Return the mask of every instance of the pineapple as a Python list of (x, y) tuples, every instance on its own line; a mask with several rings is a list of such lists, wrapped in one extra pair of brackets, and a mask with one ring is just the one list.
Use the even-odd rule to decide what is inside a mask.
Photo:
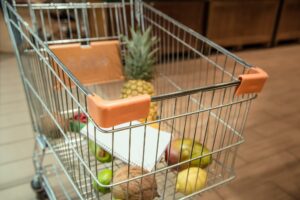
[[(128, 39), (128, 37), (123, 38), (126, 44), (125, 65), (124, 74), (125, 72), (126, 81), (122, 89), (122, 98), (126, 98), (146, 94), (152, 96), (155, 94), (154, 87), (150, 81), (154, 78), (153, 77), (155, 58), (156, 49), (153, 50), (153, 46), (157, 41), (156, 37), (151, 37), (151, 28), (149, 27), (143, 34), (139, 28), (136, 32), (132, 27), (131, 30), (132, 39)], [(147, 119), (148, 122), (153, 121), (157, 119), (157, 103), (152, 102), (150, 106), (150, 110)], [(141, 119), (143, 123), (146, 119)]]

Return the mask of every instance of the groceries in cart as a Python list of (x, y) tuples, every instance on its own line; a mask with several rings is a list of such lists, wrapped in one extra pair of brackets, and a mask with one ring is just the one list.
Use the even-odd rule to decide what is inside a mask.
[[(114, 173), (109, 169), (105, 169), (98, 173), (97, 177), (99, 182), (108, 186), (111, 182), (111, 173), (113, 173), (114, 180), (112, 181), (119, 182), (153, 171), (157, 163), (161, 161), (162, 156), (165, 155), (165, 161), (170, 166), (178, 164), (180, 162), (206, 155), (206, 156), (178, 166), (177, 169), (179, 171), (176, 190), (185, 194), (189, 194), (198, 190), (204, 187), (206, 180), (206, 172), (203, 168), (212, 163), (212, 156), (207, 154), (211, 152), (199, 143), (191, 139), (174, 139), (171, 143), (171, 133), (163, 131), (157, 123), (151, 124), (145, 127), (142, 126), (121, 131), (117, 131), (112, 134), (104, 133), (100, 130), (96, 130), (96, 138), (94, 136), (92, 121), (88, 129), (82, 128), (80, 132), (89, 138), (89, 147), (93, 147), (91, 152), (102, 152), (102, 156), (100, 159), (98, 153), (95, 155), (98, 161), (103, 162), (104, 158), (107, 162), (111, 161), (111, 154), (128, 164), (133, 165), (130, 167), (126, 165), (119, 169)], [(127, 37), (122, 37), (126, 45), (125, 64), (124, 71), (126, 79), (121, 91), (121, 97), (126, 98), (146, 94), (153, 96), (155, 93), (152, 83), (150, 82), (153, 77), (155, 60), (157, 49), (154, 47), (157, 42), (157, 37), (151, 37), (151, 26), (143, 33), (138, 27), (137, 32), (131, 27), (131, 40)], [(156, 181), (152, 175), (142, 179), (142, 187), (139, 179), (130, 183), (127, 190), (127, 184), (122, 184), (114, 188), (113, 193), (114, 197), (118, 199), (126, 199), (125, 194), (129, 195), (130, 199), (138, 199), (141, 193), (145, 195), (141, 199), (152, 199), (158, 195), (157, 190)], [(157, 103), (151, 102), (148, 118), (117, 125), (113, 128), (117, 129), (134, 125), (141, 125), (142, 123), (154, 121), (158, 119), (158, 110)], [(99, 186), (94, 180), (93, 184), (95, 189), (103, 193), (109, 192), (106, 188)], [(95, 147), (100, 150), (95, 151)]]

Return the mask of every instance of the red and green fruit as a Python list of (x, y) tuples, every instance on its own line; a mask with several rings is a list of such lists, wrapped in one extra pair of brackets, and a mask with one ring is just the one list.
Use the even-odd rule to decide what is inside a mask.
[[(172, 165), (176, 164), (180, 162), (195, 158), (204, 155), (211, 153), (208, 149), (201, 144), (195, 141), (193, 147), (193, 140), (189, 139), (177, 139), (172, 141), (170, 151), (169, 148), (166, 152), (165, 157), (167, 162), (169, 166)], [(197, 167), (204, 168), (210, 164), (211, 164), (212, 160), (212, 156), (210, 154), (199, 159), (194, 160), (189, 163), (184, 164), (180, 165), (179, 169), (181, 170), (190, 167)]]
[(70, 131), (75, 132), (80, 132), (81, 129), (86, 125), (87, 121), (87, 116), (85, 114), (81, 113), (79, 115), (77, 112), (74, 116), (74, 118), (69, 120), (69, 125)]
[(103, 149), (98, 145), (96, 145), (94, 141), (90, 140), (89, 141), (89, 149), (92, 154), (94, 154), (97, 160), (103, 163), (110, 162), (111, 162), (112, 158), (111, 154), (110, 154)]
[[(105, 170), (100, 171), (97, 176), (98, 181), (103, 185), (109, 185), (111, 183), (113, 176), (112, 170), (108, 169), (103, 169)], [(110, 188), (109, 187), (105, 187), (98, 185), (96, 181), (94, 179), (93, 184), (94, 189), (100, 192), (105, 194), (106, 193), (110, 192)]]

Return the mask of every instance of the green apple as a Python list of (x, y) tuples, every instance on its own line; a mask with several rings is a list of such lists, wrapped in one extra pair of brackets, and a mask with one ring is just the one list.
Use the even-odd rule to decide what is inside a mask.
[[(103, 185), (109, 185), (111, 183), (113, 176), (112, 170), (108, 169), (103, 169), (105, 170), (100, 171), (97, 176), (98, 181)], [(93, 184), (94, 189), (95, 189), (100, 192), (105, 194), (106, 193), (110, 192), (110, 188), (106, 187), (103, 187), (97, 184), (97, 183), (94, 179)]]
[(95, 142), (91, 140), (89, 140), (89, 149), (92, 154), (94, 154), (97, 160), (103, 163), (110, 162), (111, 162), (112, 158), (111, 154), (110, 154), (100, 147), (99, 145), (95, 144)]

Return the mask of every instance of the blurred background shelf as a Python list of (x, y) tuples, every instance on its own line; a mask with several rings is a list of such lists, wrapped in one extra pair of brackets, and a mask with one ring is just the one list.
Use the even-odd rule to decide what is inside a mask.
[[(256, 45), (269, 46), (288, 41), (299, 42), (300, 38), (300, 0), (183, 0), (146, 0), (148, 3), (192, 29), (201, 34), (207, 37), (218, 44), (227, 48), (235, 48), (240, 49), (248, 45)], [(6, 34), (4, 21), (1, 13), (0, 20), (0, 26), (1, 30), (0, 41), (0, 51), (8, 52), (12, 51), (7, 34)], [(99, 8), (96, 13), (97, 23), (103, 23), (104, 17), (104, 12)], [(104, 34), (105, 30), (98, 30), (99, 35)], [(56, 2), (70, 2), (63, 0), (56, 0)], [(90, 0), (90, 2), (100, 2), (100, 0)], [(94, 17), (92, 13), (88, 13), (90, 18)], [(91, 34), (95, 35), (96, 30), (92, 30)], [(109, 3), (117, 0), (105, 0)], [(24, 11), (24, 15), (28, 15), (28, 12)], [(171, 54), (176, 52), (167, 52)]]
[(223, 46), (230, 47), (257, 44), (264, 44), (268, 46), (271, 44), (274, 27), (276, 20), (276, 16), (279, 4), (279, 0), (250, 0), (252, 1), (244, 0), (210, 0), (209, 4), (207, 29), (206, 36), (213, 41)]
[(184, 1), (176, 0), (172, 1), (168, 1), (164, 0), (166, 1), (149, 1), (151, 5), (160, 10), (169, 16), (170, 16), (179, 21), (190, 28), (201, 34), (204, 34), (205, 30), (205, 1), (200, 0), (196, 1), (190, 0)]
[(187, 0), (183, 1), (175, 0), (148, 0), (149, 3), (158, 9), (199, 33), (207, 37), (218, 44), (225, 47), (236, 47), (240, 48), (249, 45), (262, 45), (268, 47), (279, 42), (283, 42), (293, 40), (297, 42), (300, 38), (300, 19), (300, 4), (300, 0)]
[(281, 12), (278, 14), (280, 15), (278, 23), (278, 27), (276, 36), (275, 41), (277, 43), (281, 41), (294, 40), (299, 40), (300, 38), (300, 1), (298, 0), (284, 0), (282, 1), (282, 5)]

